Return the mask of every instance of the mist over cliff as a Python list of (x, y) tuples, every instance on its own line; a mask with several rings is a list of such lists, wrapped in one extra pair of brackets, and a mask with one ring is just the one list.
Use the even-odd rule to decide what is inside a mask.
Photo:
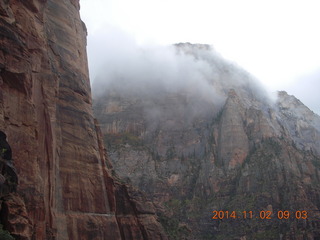
[(266, 93), (259, 81), (239, 67), (223, 59), (220, 54), (216, 52), (212, 46), (203, 44), (196, 44), (182, 43), (169, 46), (149, 45), (145, 45), (141, 46), (136, 43), (133, 38), (118, 30), (113, 30), (113, 34), (109, 40), (104, 36), (97, 38), (95, 46), (99, 47), (99, 54), (98, 58), (94, 59), (91, 65), (93, 82), (93, 97), (97, 98), (106, 93), (111, 95), (113, 91), (120, 92), (125, 95), (136, 95), (142, 98), (155, 98), (165, 94), (182, 92), (189, 96), (195, 96), (203, 101), (213, 104), (215, 109), (219, 110), (225, 102), (229, 89), (245, 89), (249, 91), (242, 91), (243, 94), (251, 94), (251, 97), (258, 98), (268, 98)]
[[(156, 207), (157, 214), (170, 239), (303, 239), (307, 236), (318, 237), (320, 233), (316, 230), (319, 226), (317, 222), (320, 196), (319, 180), (320, 172), (320, 118), (295, 97), (281, 91), (273, 99), (256, 79), (236, 65), (225, 60), (209, 45), (182, 43), (164, 47), (156, 46), (140, 47), (132, 41), (118, 41), (125, 44), (119, 49), (116, 44), (101, 50), (102, 65), (96, 68), (93, 86), (94, 102), (93, 106), (95, 115), (99, 121), (108, 153), (116, 173), (126, 181), (147, 194)], [(265, 222), (261, 219), (252, 219), (250, 224), (239, 214), (237, 220), (224, 219), (212, 220), (212, 210), (221, 211), (252, 211), (256, 213), (267, 210), (273, 213), (272, 221)], [(275, 218), (278, 211), (300, 211), (307, 208), (313, 212), (309, 217), (307, 227), (302, 227), (301, 222), (292, 219), (284, 223)]]
[[(17, 239), (31, 240), (46, 239), (89, 239), (166, 240), (168, 235), (170, 239), (315, 239), (320, 238), (319, 210), (320, 206), (320, 118), (293, 96), (280, 91), (278, 100), (272, 103), (257, 81), (235, 66), (223, 60), (207, 45), (185, 43), (167, 47), (152, 46), (141, 48), (128, 38), (116, 37), (114, 43), (102, 42), (96, 45), (101, 54), (95, 67), (99, 70), (93, 87), (95, 91), (94, 107), (92, 103), (86, 53), (86, 29), (79, 15), (79, 1), (34, 1), (1, 1), (0, 6), (0, 124), (11, 146), (19, 185), (16, 190), (4, 191), (7, 184), (1, 186), (0, 203), (0, 233), (6, 230)], [(280, 211), (301, 212), (307, 209), (310, 214), (306, 219), (290, 219), (283, 221), (260, 219), (229, 219), (213, 219), (212, 210), (226, 210), (233, 211), (271, 211), (275, 214)], [(10, 181), (10, 176), (2, 169), (2, 181)]]

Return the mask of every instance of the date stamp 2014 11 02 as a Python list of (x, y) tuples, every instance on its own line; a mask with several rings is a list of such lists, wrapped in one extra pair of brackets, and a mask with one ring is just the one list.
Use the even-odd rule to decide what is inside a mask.
[(264, 211), (264, 210), (256, 212), (250, 211), (244, 211), (240, 212), (236, 211), (218, 211), (216, 210), (211, 212), (213, 213), (212, 218), (213, 219), (219, 220), (226, 219), (254, 219), (252, 218), (260, 219), (264, 219), (268, 220), (275, 218), (282, 220), (283, 219), (307, 219), (308, 217), (308, 211), (302, 210), (304, 211), (287, 211), (289, 210), (282, 211), (278, 211), (274, 212), (270, 211)]

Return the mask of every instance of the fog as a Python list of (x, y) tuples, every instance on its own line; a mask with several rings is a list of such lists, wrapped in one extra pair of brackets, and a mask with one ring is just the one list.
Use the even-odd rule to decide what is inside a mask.
[(131, 36), (115, 28), (110, 28), (105, 32), (101, 32), (93, 39), (91, 52), (100, 53), (93, 55), (89, 55), (90, 71), (92, 82), (93, 95), (95, 99), (106, 94), (120, 94), (128, 96), (138, 96), (141, 98), (157, 98), (165, 97), (169, 94), (183, 93), (190, 98), (196, 98), (200, 101), (214, 105), (214, 109), (217, 111), (221, 108), (225, 101), (228, 91), (233, 88), (240, 94), (245, 94), (250, 97), (260, 98), (267, 96), (261, 85), (261, 84), (248, 73), (231, 63), (226, 61), (214, 50), (212, 46), (200, 44), (190, 44), (188, 43), (164, 46), (150, 44), (141, 46), (137, 44)]
[(182, 53), (177, 53), (173, 46), (163, 46), (147, 45), (142, 47), (137, 45), (131, 37), (118, 30), (114, 30), (99, 38), (103, 41), (94, 45), (101, 47), (99, 52), (101, 59), (96, 59), (98, 63), (94, 67), (95, 76), (93, 76), (93, 89), (95, 96), (99, 95), (107, 88), (116, 88), (122, 91), (129, 92), (137, 91), (142, 92), (154, 90), (155, 88), (159, 91), (164, 90), (171, 92), (181, 91), (183, 89), (193, 88), (193, 90), (198, 90), (202, 92), (207, 96), (214, 95), (213, 89), (208, 87), (208, 83), (204, 78), (213, 74), (211, 69), (208, 63), (202, 60), (196, 61), (193, 56)]
[[(293, 94), (319, 114), (320, 110), (318, 94), (312, 94), (313, 90), (319, 88), (320, 81), (313, 81), (297, 76), (307, 74), (311, 75), (315, 71), (319, 70), (319, 58), (320, 54), (319, 41), (320, 35), (317, 30), (317, 25), (320, 16), (317, 11), (318, 1), (267, 1), (263, 2), (250, 0), (240, 1), (229, 0), (225, 1), (147, 1), (143, 0), (135, 2), (124, 0), (119, 1), (111, 0), (81, 0), (81, 16), (88, 28), (88, 44), (91, 75), (91, 81), (95, 78), (97, 70), (103, 57), (100, 52), (108, 54), (105, 50), (101, 50), (104, 43), (108, 43), (117, 48), (123, 43), (114, 41), (119, 41), (119, 36), (111, 36), (110, 32), (116, 33), (113, 28), (120, 28), (131, 34), (132, 38), (121, 39), (132, 43), (133, 38), (142, 43), (153, 41), (161, 44), (165, 44), (189, 41), (213, 44), (225, 57), (238, 63), (261, 80), (268, 89), (272, 91), (285, 90), (289, 93)], [(109, 37), (98, 40), (103, 35)], [(106, 30), (106, 34), (97, 33)], [(310, 96), (314, 97), (313, 102)]]

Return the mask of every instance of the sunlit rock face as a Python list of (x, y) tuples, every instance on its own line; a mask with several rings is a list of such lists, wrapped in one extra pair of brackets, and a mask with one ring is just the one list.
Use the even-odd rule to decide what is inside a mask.
[[(309, 110), (297, 99), (280, 91), (277, 101), (270, 100), (268, 96), (254, 79), (240, 69), (223, 60), (206, 45), (176, 44), (173, 51), (177, 55), (175, 65), (179, 71), (168, 66), (166, 74), (160, 75), (167, 69), (160, 65), (154, 76), (146, 72), (142, 79), (148, 76), (151, 80), (141, 80), (135, 72), (128, 71), (111, 75), (107, 73), (106, 85), (103, 85), (103, 70), (99, 80), (93, 84), (93, 89), (105, 89), (103, 94), (100, 90), (94, 99), (94, 112), (99, 121), (110, 159), (116, 173), (146, 193), (156, 206), (156, 210), (170, 238), (177, 239), (299, 239), (319, 237), (318, 211), (320, 206), (319, 167), (319, 128), (320, 118)], [(239, 215), (235, 218), (213, 219), (213, 210), (235, 212)], [(278, 211), (289, 211), (294, 215), (286, 221), (277, 218)], [(294, 213), (305, 210), (310, 212), (307, 219), (297, 219)], [(272, 211), (272, 220), (260, 219), (260, 211)], [(252, 211), (255, 216), (251, 219), (244, 219), (243, 211)], [(170, 83), (161, 77), (171, 78)], [(175, 83), (173, 75), (178, 78)]]
[(128, 193), (128, 188), (113, 178), (97, 124), (94, 120), (92, 111), (90, 86), (88, 74), (86, 50), (86, 28), (79, 15), (79, 1), (29, 0), (31, 1), (0, 1), (0, 129), (6, 133), (13, 152), (13, 156), (19, 179), (17, 194), (7, 199), (1, 210), (1, 223), (6, 223), (7, 230), (12, 231), (16, 239), (57, 239), (61, 240), (72, 239), (166, 239), (160, 224), (156, 219), (152, 204), (145, 210), (139, 201), (143, 196), (130, 199), (129, 194), (138, 194), (133, 190)]

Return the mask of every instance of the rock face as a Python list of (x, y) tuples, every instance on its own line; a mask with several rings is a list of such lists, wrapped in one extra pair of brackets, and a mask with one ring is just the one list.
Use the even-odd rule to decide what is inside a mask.
[(92, 115), (90, 84), (88, 74), (86, 51), (86, 31), (84, 23), (79, 18), (79, 0), (54, 1), (50, 0), (41, 0), (19, 1), (0, 1), (0, 127), (6, 133), (13, 152), (13, 156), (19, 179), (19, 184), (17, 192), (8, 203), (17, 202), (7, 206), (11, 215), (19, 215), (22, 211), (28, 230), (25, 226), (18, 228), (6, 227), (13, 232), (18, 239), (167, 239), (155, 217), (152, 204), (145, 210), (136, 198), (131, 198), (128, 188), (113, 178), (96, 122)]
[[(210, 64), (213, 70), (213, 75), (207, 77), (207, 81), (220, 97), (212, 95), (213, 101), (198, 92), (183, 88), (178, 91), (169, 91), (150, 86), (146, 91), (124, 91), (122, 81), (130, 81), (119, 78), (114, 79), (114, 85), (94, 100), (94, 111), (100, 123), (111, 161), (117, 173), (152, 198), (161, 221), (171, 239), (319, 239), (320, 181), (319, 129), (320, 117), (313, 113), (298, 100), (284, 92), (280, 92), (277, 102), (272, 102), (249, 76), (227, 63), (218, 60), (206, 45), (177, 44), (177, 49), (195, 57), (195, 64), (202, 60)], [(290, 219), (279, 219), (277, 216), (287, 210), (291, 215)], [(224, 211), (220, 217), (214, 214), (215, 211)], [(222, 104), (217, 104), (216, 99), (223, 99)], [(302, 211), (307, 211), (307, 216), (301, 217)], [(238, 215), (233, 218), (230, 214), (234, 211)], [(270, 213), (270, 219), (266, 219), (265, 213)], [(253, 216), (246, 215), (250, 210)], [(228, 220), (226, 210), (229, 214)]]
[(306, 150), (313, 150), (316, 154), (320, 155), (320, 127), (319, 116), (315, 114), (300, 101), (293, 96), (288, 95), (286, 92), (282, 91), (283, 92), (279, 92), (278, 107), (282, 121), (288, 131), (287, 135), (290, 135), (299, 148)]

